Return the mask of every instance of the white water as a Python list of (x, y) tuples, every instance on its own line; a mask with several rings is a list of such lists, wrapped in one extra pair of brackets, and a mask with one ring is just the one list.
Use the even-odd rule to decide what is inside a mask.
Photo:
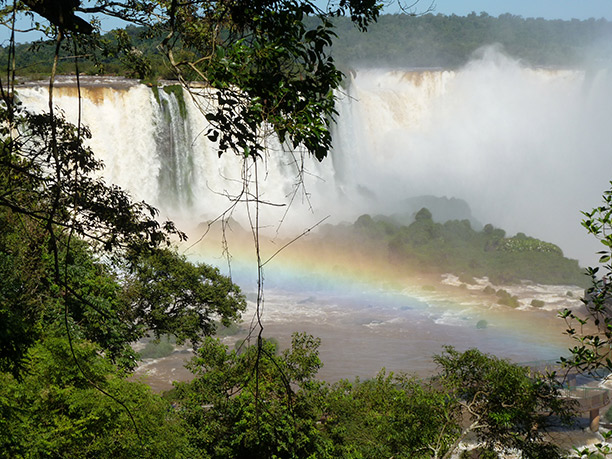
[[(271, 140), (269, 153), (260, 166), (262, 200), (288, 204), (297, 189), (284, 225), (285, 233), (302, 230), (330, 214), (331, 221), (354, 220), (358, 215), (401, 212), (404, 198), (428, 194), (466, 199), (476, 219), (504, 228), (511, 234), (520, 231), (558, 244), (568, 256), (590, 264), (597, 246), (580, 226), (580, 211), (597, 205), (612, 176), (610, 105), (612, 83), (606, 72), (531, 70), (491, 50), (461, 70), (420, 72), (375, 70), (355, 72), (338, 103), (340, 118), (334, 129), (334, 149), (323, 163), (305, 159), (304, 190), (297, 186), (296, 158)], [(443, 344), (476, 346), (522, 361), (553, 357), (559, 348), (545, 343), (555, 332), (554, 313), (516, 311), (506, 317), (503, 311), (488, 312), (478, 304), (399, 309), (385, 292), (379, 300), (362, 294), (313, 293), (317, 286), (286, 291), (291, 273), (271, 265), (267, 267), (266, 330), (287, 344), (291, 330), (306, 330), (322, 337), (324, 356), (332, 378), (356, 374), (369, 375), (384, 364), (393, 369), (423, 370)], [(242, 187), (240, 158), (228, 153), (220, 159), (205, 135), (209, 125), (187, 97), (187, 116), (181, 117), (177, 98), (159, 90), (159, 101), (148, 86), (108, 80), (84, 83), (82, 106), (83, 121), (92, 129), (91, 147), (106, 164), (104, 177), (161, 208), (162, 215), (191, 226), (216, 217), (230, 206), (226, 195), (237, 195)], [(79, 108), (74, 87), (58, 86), (53, 101), (75, 122)], [(557, 292), (535, 285), (525, 298), (526, 305), (534, 296), (546, 301), (549, 311), (566, 305), (565, 286)], [(45, 111), (48, 95), (44, 87), (31, 86), (18, 89), (25, 106)], [(287, 207), (266, 207), (261, 225), (275, 227), (283, 219)], [(552, 330), (524, 337), (526, 314), (530, 323)], [(246, 219), (243, 205), (232, 215), (244, 223)], [(485, 316), (490, 326), (478, 331), (474, 325)], [(400, 297), (402, 302), (416, 301), (412, 291)]]
[[(332, 221), (353, 220), (361, 213), (401, 213), (401, 201), (409, 197), (428, 194), (466, 199), (476, 220), (504, 228), (510, 235), (520, 231), (558, 244), (568, 256), (579, 259), (583, 265), (593, 262), (597, 244), (580, 226), (581, 212), (597, 205), (612, 176), (612, 132), (609, 112), (612, 84), (609, 73), (601, 70), (595, 72), (531, 70), (491, 49), (459, 71), (410, 72), (377, 70), (355, 72), (338, 104), (339, 120), (334, 129), (334, 148), (329, 159), (320, 164), (308, 157), (305, 162), (304, 189), (298, 186), (295, 158), (271, 141), (269, 154), (258, 173), (263, 180), (262, 198), (276, 204), (287, 204), (297, 191), (284, 224), (288, 231), (302, 230), (328, 214)], [(187, 96), (187, 117), (181, 118), (176, 98), (160, 90), (159, 104), (150, 88), (135, 84), (118, 88), (99, 86), (99, 82), (83, 91), (83, 120), (93, 130), (92, 149), (105, 161), (107, 179), (130, 190), (137, 199), (145, 199), (162, 208), (162, 216), (195, 223), (214, 218), (230, 206), (226, 195), (237, 195), (241, 188), (241, 160), (229, 153), (218, 159), (214, 146), (206, 138), (207, 123)], [(74, 89), (56, 88), (55, 102), (71, 120), (77, 120), (78, 105)], [(41, 110), (47, 107), (47, 92), (43, 87), (20, 88), (19, 92), (26, 105)], [(267, 208), (264, 215), (264, 226), (276, 227), (283, 218), (286, 208)], [(245, 223), (246, 217), (238, 213), (233, 216)]]
[(591, 76), (581, 71), (534, 71), (498, 54), (484, 56), (458, 72), (415, 73), (371, 71), (358, 73), (347, 99), (342, 106), (337, 151), (350, 153), (341, 157), (341, 170), (346, 180), (362, 184), (377, 197), (368, 204), (371, 209), (397, 211), (397, 201), (407, 196), (431, 194), (466, 199), (476, 219), (506, 229), (509, 234), (523, 232), (558, 244), (568, 256), (579, 259), (583, 264), (592, 263), (597, 245), (580, 225), (581, 210), (589, 210), (599, 204), (612, 176), (612, 157), (609, 153), (612, 142), (612, 120), (609, 113), (612, 86), (609, 74), (603, 70)]

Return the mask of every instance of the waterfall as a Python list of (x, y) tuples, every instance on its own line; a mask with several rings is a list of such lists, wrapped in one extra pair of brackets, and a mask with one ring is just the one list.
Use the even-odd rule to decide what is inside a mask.
[(195, 202), (193, 193), (197, 185), (194, 172), (195, 164), (194, 151), (192, 147), (194, 140), (194, 134), (191, 124), (191, 118), (187, 116), (187, 112), (182, 94), (177, 96), (163, 88), (155, 88), (154, 92), (158, 106), (154, 112), (155, 136), (155, 157), (160, 159), (160, 166), (158, 181), (158, 192), (157, 201), (163, 207), (179, 208), (184, 207), (191, 208)]
[(609, 153), (612, 137), (608, 108), (612, 99), (612, 82), (606, 69), (596, 70), (593, 77), (582, 70), (530, 69), (505, 56), (486, 54), (456, 71), (389, 71), (378, 69), (355, 72), (340, 105), (340, 121), (336, 128), (334, 165), (339, 183), (346, 196), (361, 196), (363, 212), (389, 214), (401, 212), (403, 201), (409, 196), (426, 195), (454, 197), (467, 200), (477, 220), (506, 229), (509, 234), (521, 232), (553, 242), (562, 247), (566, 255), (587, 264), (594, 263), (598, 244), (580, 226), (581, 212), (597, 206), (612, 177), (612, 157)]
[[(159, 183), (158, 179), (162, 165), (161, 160), (157, 154), (156, 139), (156, 114), (157, 104), (150, 88), (131, 82), (119, 85), (112, 79), (92, 80), (84, 79), (84, 84), (81, 90), (82, 117), (83, 123), (89, 127), (92, 137), (87, 143), (105, 164), (104, 175), (107, 180), (129, 190), (136, 199), (157, 201), (159, 190)], [(54, 88), (54, 103), (70, 122), (76, 123), (79, 118), (78, 94), (75, 86), (69, 81)], [(48, 91), (45, 84), (17, 88), (18, 97), (28, 109), (39, 112), (48, 111)]]
[[(133, 81), (111, 78), (93, 78), (83, 77), (81, 83), (81, 111), (83, 123), (90, 128), (92, 135), (89, 145), (105, 165), (103, 173), (106, 180), (125, 188), (138, 200), (146, 200), (161, 209), (162, 216), (195, 224), (215, 218), (232, 205), (231, 198), (239, 195), (243, 188), (243, 174), (251, 174), (249, 180), (254, 180), (252, 164), (250, 170), (245, 172), (240, 156), (228, 152), (219, 158), (215, 147), (205, 135), (210, 126), (188, 93), (177, 85), (151, 88)], [(299, 152), (292, 152), (272, 139), (265, 139), (268, 151), (259, 167), (261, 199), (275, 206), (263, 206), (263, 215), (269, 215), (268, 222), (282, 219), (285, 211), (282, 207), (299, 188), (298, 178), (301, 158)], [(72, 78), (60, 79), (54, 90), (54, 103), (69, 121), (76, 123), (79, 118), (78, 93)], [(18, 88), (19, 97), (29, 109), (40, 112), (48, 109), (48, 90), (44, 84), (29, 84)], [(245, 223), (245, 217), (238, 209), (233, 217)]]
[[(401, 213), (405, 199), (419, 195), (449, 196), (467, 200), (476, 219), (502, 227), (512, 234), (520, 231), (558, 244), (567, 255), (588, 264), (597, 248), (580, 226), (580, 212), (596, 206), (612, 175), (612, 156), (608, 154), (612, 139), (608, 110), (612, 93), (611, 79), (606, 71), (556, 70), (531, 69), (491, 49), (459, 70), (402, 71), (381, 69), (354, 71), (338, 94), (338, 123), (333, 126), (334, 146), (329, 158), (320, 164), (268, 138), (268, 153), (259, 165), (261, 199), (275, 205), (263, 207), (264, 226), (276, 227), (282, 220), (291, 231), (302, 230), (329, 214), (332, 222), (351, 221), (363, 213)], [(82, 90), (82, 120), (92, 129), (91, 149), (105, 162), (105, 179), (128, 189), (136, 199), (145, 199), (160, 208), (163, 216), (196, 224), (216, 217), (230, 206), (229, 196), (239, 196), (244, 172), (240, 157), (226, 152), (220, 159), (214, 146), (205, 135), (209, 125), (188, 94), (169, 88), (153, 89), (135, 82), (105, 78), (94, 80), (84, 79)], [(75, 85), (62, 81), (55, 89), (54, 101), (72, 122), (77, 121), (78, 107)], [(19, 97), (33, 110), (46, 110), (48, 95), (44, 85), (28, 85), (18, 88)], [(234, 218), (245, 223), (247, 217), (236, 210)]]

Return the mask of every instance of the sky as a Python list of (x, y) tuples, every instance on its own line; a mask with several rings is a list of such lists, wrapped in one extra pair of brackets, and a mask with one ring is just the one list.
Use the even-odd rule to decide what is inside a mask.
[[(435, 0), (434, 12), (448, 15), (453, 14), (464, 16), (473, 12), (485, 12), (492, 16), (508, 13), (525, 17), (542, 17), (548, 19), (555, 19), (570, 20), (574, 18), (578, 19), (601, 18), (612, 20), (612, 0), (588, 0), (584, 1), (574, 0)], [(417, 9), (425, 9), (431, 4), (431, 0), (420, 0)]]
[[(417, 1), (417, 5), (412, 8), (416, 13), (422, 13), (431, 7), (434, 14), (456, 15), (464, 16), (474, 12), (478, 13), (485, 12), (492, 16), (508, 13), (525, 17), (542, 17), (548, 19), (555, 19), (570, 20), (574, 18), (582, 20), (592, 18), (604, 18), (612, 21), (612, 0), (479, 0), (391, 0), (391, 5), (384, 11), (390, 13), (399, 12), (398, 1), (405, 6)], [(22, 43), (32, 41), (42, 37), (40, 34), (34, 33), (18, 34), (17, 41)], [(103, 33), (115, 28), (124, 27), (119, 20), (109, 20), (102, 23)], [(4, 44), (9, 36), (5, 28), (0, 28), (0, 44)], [(27, 27), (25, 23), (20, 23), (23, 28)]]

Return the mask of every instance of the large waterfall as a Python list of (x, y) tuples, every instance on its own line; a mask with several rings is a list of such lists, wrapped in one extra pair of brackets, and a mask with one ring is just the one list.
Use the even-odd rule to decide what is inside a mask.
[[(268, 139), (268, 152), (258, 164), (260, 200), (273, 205), (263, 205), (260, 225), (273, 234), (296, 234), (330, 214), (330, 222), (351, 221), (362, 213), (383, 214), (401, 213), (406, 199), (418, 195), (446, 196), (466, 199), (476, 220), (504, 228), (511, 234), (520, 231), (558, 244), (566, 255), (590, 264), (598, 247), (580, 228), (580, 211), (595, 207), (612, 177), (610, 107), (612, 82), (605, 69), (571, 70), (531, 69), (491, 49), (463, 68), (454, 70), (359, 70), (351, 72), (338, 96), (339, 122), (333, 127), (334, 149), (321, 164)], [(563, 325), (554, 321), (555, 307), (572, 306), (567, 287), (530, 286), (527, 296), (547, 300), (548, 310), (513, 310), (482, 304), (475, 300), (454, 300), (405, 285), (391, 292), (372, 279), (385, 279), (383, 273), (365, 274), (349, 286), (346, 278), (336, 277), (348, 260), (330, 255), (321, 284), (308, 273), (314, 265), (327, 263), (290, 246), (287, 257), (266, 266), (266, 331), (286, 342), (292, 330), (307, 330), (323, 338), (323, 357), (331, 370), (323, 377), (369, 375), (383, 364), (389, 369), (419, 371), (431, 368), (430, 355), (446, 344), (478, 348), (520, 361), (558, 357), (567, 344), (560, 338)], [(135, 198), (147, 200), (161, 209), (162, 217), (174, 218), (186, 231), (225, 212), (253, 175), (253, 168), (246, 170), (239, 157), (228, 152), (220, 158), (206, 135), (209, 125), (188, 94), (175, 87), (154, 89), (133, 81), (104, 78), (83, 80), (80, 105), (74, 82), (67, 78), (55, 86), (54, 103), (75, 123), (79, 114), (92, 131), (91, 148), (104, 162), (106, 179), (130, 190)], [(33, 110), (46, 110), (49, 102), (46, 86), (31, 84), (18, 87), (19, 98)], [(239, 203), (231, 217), (244, 224), (247, 218), (244, 203)], [(489, 329), (476, 330), (476, 323), (486, 319)], [(574, 289), (574, 303), (581, 292)]]
[(344, 186), (354, 182), (369, 191), (361, 196), (371, 196), (370, 208), (383, 212), (397, 212), (399, 202), (406, 197), (418, 195), (450, 196), (465, 199), (479, 221), (504, 228), (510, 235), (520, 231), (559, 244), (567, 256), (578, 259), (584, 264), (593, 262), (597, 244), (587, 236), (580, 224), (582, 210), (589, 210), (599, 204), (601, 193), (607, 188), (612, 177), (612, 130), (609, 108), (612, 97), (610, 76), (605, 70), (592, 71), (532, 70), (498, 54), (488, 54), (457, 71), (391, 72), (376, 70), (357, 73), (341, 106), (341, 115), (337, 130), (334, 166)]
[[(595, 206), (612, 176), (611, 129), (608, 112), (612, 86), (608, 73), (601, 71), (532, 70), (490, 49), (461, 70), (396, 71), (374, 70), (352, 72), (343, 90), (339, 92), (339, 121), (334, 127), (334, 148), (327, 160), (320, 164), (269, 140), (270, 150), (260, 169), (262, 200), (286, 207), (264, 206), (265, 226), (276, 227), (282, 219), (288, 231), (302, 230), (329, 214), (332, 221), (353, 220), (362, 213), (394, 213), (402, 211), (402, 201), (416, 195), (432, 195), (462, 198), (471, 205), (475, 219), (501, 227), (513, 234), (520, 231), (558, 244), (567, 255), (585, 264), (592, 262), (596, 246), (580, 227), (580, 212)], [(208, 125), (187, 94), (177, 99), (175, 91), (154, 90), (131, 81), (103, 80), (85, 81), (82, 93), (82, 118), (92, 131), (91, 147), (105, 163), (107, 179), (130, 190), (139, 199), (145, 199), (161, 208), (163, 216), (195, 223), (215, 218), (229, 206), (228, 196), (236, 196), (241, 191), (243, 170), (239, 158), (229, 153), (220, 158), (205, 135)], [(55, 88), (54, 102), (75, 122), (79, 108), (74, 84), (64, 83)], [(48, 96), (45, 86), (20, 87), (19, 94), (27, 106), (40, 110), (47, 108)], [(238, 209), (233, 217), (243, 220)]]

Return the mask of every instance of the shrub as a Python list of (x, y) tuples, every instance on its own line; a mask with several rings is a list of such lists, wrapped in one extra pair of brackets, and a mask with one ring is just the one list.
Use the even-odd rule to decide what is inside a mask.
[(500, 289), (496, 291), (496, 295), (501, 298), (502, 298), (510, 296), (510, 294), (504, 289)]
[(496, 293), (495, 289), (488, 285), (483, 289), (483, 293), (490, 295), (492, 295), (496, 294)]
[(507, 291), (503, 289), (499, 289), (495, 294), (499, 297), (498, 304), (509, 306), (515, 308), (519, 306), (520, 304), (517, 297), (515, 296), (510, 295)]

